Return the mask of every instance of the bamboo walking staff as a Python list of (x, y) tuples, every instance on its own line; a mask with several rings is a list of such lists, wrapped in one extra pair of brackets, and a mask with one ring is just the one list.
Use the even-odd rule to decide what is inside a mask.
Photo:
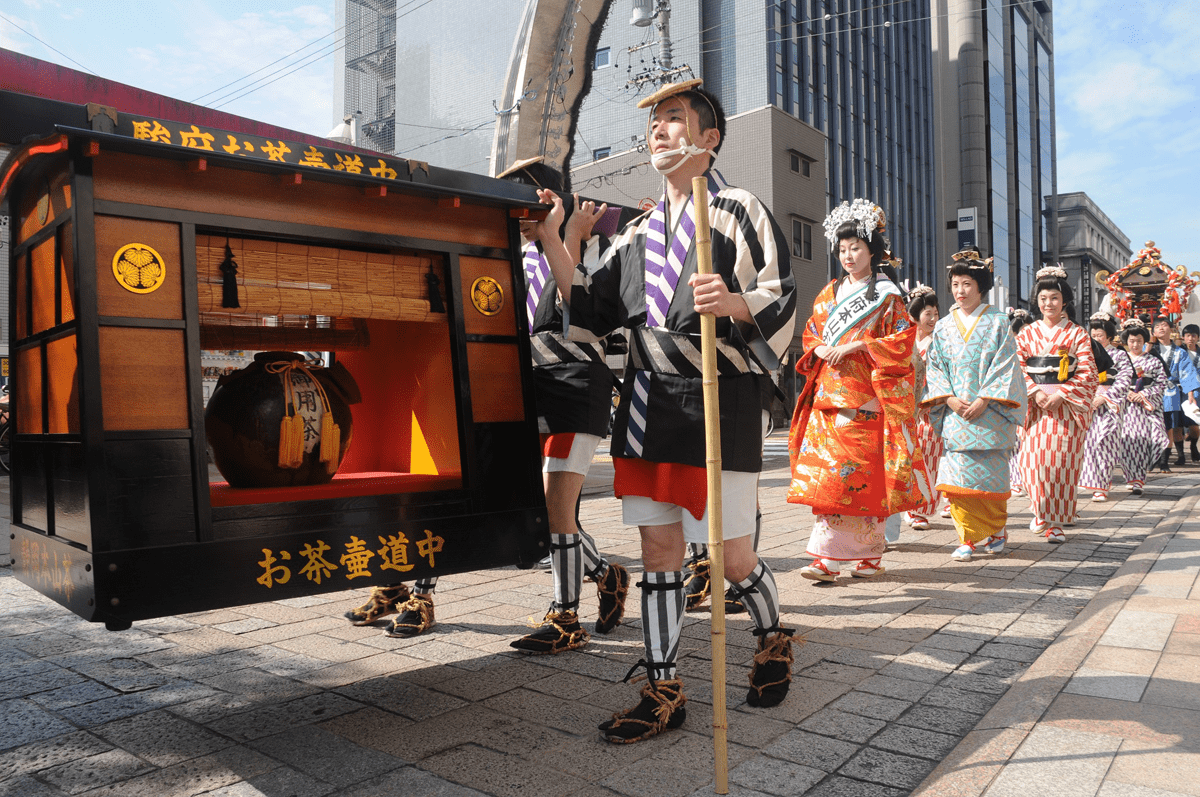
[[(721, 484), (722, 455), (717, 375), (715, 315), (705, 312), (701, 317), (702, 382), (705, 421), (710, 573), (712, 587), (711, 643), (714, 749), (714, 787), (717, 794), (728, 794), (728, 777), (726, 691), (724, 572)], [(696, 230), (697, 272), (708, 275), (713, 272), (710, 227), (708, 210), (709, 198), (707, 177), (694, 177), (692, 183)]]

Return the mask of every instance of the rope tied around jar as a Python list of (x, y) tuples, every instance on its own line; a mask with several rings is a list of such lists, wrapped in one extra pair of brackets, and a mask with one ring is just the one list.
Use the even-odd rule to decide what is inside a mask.
[(335, 473), (339, 465), (340, 439), (340, 427), (334, 422), (332, 410), (326, 391), (310, 369), (323, 367), (315, 362), (309, 363), (302, 360), (287, 360), (266, 363), (264, 368), (267, 373), (279, 375), (284, 393), (285, 406), (280, 428), (278, 466), (282, 468), (297, 469), (301, 467), (305, 454), (305, 433), (304, 420), (296, 404), (296, 393), (292, 380), (293, 371), (301, 371), (315, 387), (323, 408), (319, 440), (320, 444), (319, 459), (324, 463), (329, 473)]

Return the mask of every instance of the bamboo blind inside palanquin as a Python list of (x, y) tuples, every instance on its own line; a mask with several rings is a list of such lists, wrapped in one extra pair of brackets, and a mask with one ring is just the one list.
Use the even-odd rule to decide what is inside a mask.
[[(230, 325), (235, 316), (312, 316), (447, 323), (445, 313), (430, 313), (426, 276), (432, 265), (441, 285), (445, 284), (443, 269), (429, 257), (412, 254), (380, 253), (212, 235), (197, 235), (198, 301), (202, 324)], [(222, 308), (223, 274), (219, 268), (224, 259), (227, 241), (237, 266), (239, 308)]]

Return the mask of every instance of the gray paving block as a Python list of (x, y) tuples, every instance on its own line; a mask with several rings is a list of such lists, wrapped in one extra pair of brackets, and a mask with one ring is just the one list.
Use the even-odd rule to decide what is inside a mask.
[(94, 729), (95, 733), (118, 747), (135, 754), (147, 761), (161, 767), (169, 766), (191, 758), (207, 755), (230, 746), (232, 742), (195, 723), (180, 718), (162, 710), (158, 710), (112, 722)]
[(829, 661), (823, 661), (802, 671), (800, 675), (818, 680), (833, 681), (854, 685), (859, 683), (875, 674), (875, 670), (861, 667), (856, 667)]
[(952, 751), (960, 740), (958, 736), (902, 725), (891, 725), (870, 740), (872, 747), (911, 756), (939, 761)]
[[(411, 683), (400, 677), (381, 677), (346, 685), (335, 690), (339, 694), (363, 704), (375, 705), (413, 720), (419, 721), (467, 706), (469, 702), (458, 697)], [(555, 672), (551, 669), (548, 674)]]
[(77, 731), (7, 750), (0, 754), (0, 784), (23, 775), (37, 772), (60, 764), (98, 754), (113, 749), (108, 743), (85, 731)]
[(827, 773), (821, 770), (786, 761), (761, 756), (757, 756), (731, 769), (729, 773), (730, 781), (755, 790), (782, 797), (798, 797), (824, 778)]
[(46, 784), (31, 777), (25, 776), (13, 780), (0, 782), (0, 794), (9, 795), (16, 797), (64, 797), (66, 793), (53, 786)]
[(805, 797), (904, 797), (909, 793), (910, 789), (888, 787), (875, 783), (844, 777), (835, 776), (828, 779), (809, 792)]
[(47, 709), (56, 710), (88, 703), (116, 696), (117, 692), (109, 687), (96, 681), (82, 680), (81, 682), (68, 686), (30, 695), (29, 699)]
[(964, 691), (990, 694), (997, 698), (1005, 692), (1016, 679), (1016, 675), (1001, 677), (961, 670), (948, 675), (938, 686), (942, 688), (951, 688)]
[(256, 790), (250, 794), (275, 795), (287, 795), (287, 797), (322, 797), (334, 791), (334, 786), (307, 773), (303, 773), (289, 767), (284, 766), (250, 779), (247, 784)]
[(827, 772), (833, 772), (858, 751), (858, 745), (797, 729), (789, 732), (764, 749), (764, 754)]
[(830, 707), (832, 709), (882, 720), (894, 720), (902, 714), (912, 703), (866, 692), (853, 691), (834, 702)]
[(57, 666), (48, 661), (30, 660), (3, 667), (8, 678), (0, 682), (0, 700), (27, 696), (82, 683), (86, 680), (77, 673)]
[(933, 684), (880, 675), (876, 675), (862, 682), (855, 687), (856, 691), (868, 692), (911, 702), (919, 700), (933, 688)]
[(49, 713), (30, 701), (18, 698), (10, 700), (0, 701), (0, 751), (69, 733), (76, 730), (74, 726)]
[[(876, 670), (884, 666), (894, 659), (894, 656), (874, 651), (842, 647), (844, 648), (835, 648), (824, 654), (822, 658), (830, 662), (861, 668)], [(805, 650), (810, 645), (806, 645), (801, 651)], [(796, 658), (799, 659), (799, 652)], [(826, 648), (830, 646), (820, 646)]]
[(997, 641), (985, 645), (978, 651), (978, 655), (985, 657), (1010, 660), (1028, 664), (1035, 660), (1040, 654), (1040, 649), (1022, 645)]
[(343, 737), (313, 726), (304, 726), (254, 741), (251, 746), (263, 753), (309, 775), (337, 786), (346, 786), (406, 766), (408, 762), (387, 754), (360, 746)]
[(206, 686), (186, 681), (176, 680), (157, 688), (120, 695), (62, 709), (58, 713), (76, 725), (82, 727), (92, 727), (126, 717), (182, 703), (215, 695), (216, 691)]
[(1016, 680), (1029, 667), (1028, 663), (1012, 659), (997, 658), (981, 655), (976, 655), (967, 660), (956, 672), (956, 674), (964, 673), (990, 676), (1009, 683)]
[(97, 755), (79, 759), (50, 768), (38, 773), (38, 777), (69, 794), (75, 794), (127, 780), (150, 771), (153, 767), (125, 750), (114, 749)]
[[(727, 797), (775, 797), (774, 795), (768, 794), (731, 782), (728, 785), (728, 792)], [(715, 789), (714, 785), (710, 783), (693, 792), (689, 797), (711, 797), (714, 793)], [(597, 794), (618, 794), (615, 792), (597, 792)], [(589, 796), (594, 792), (588, 791)]]
[(921, 701), (922, 704), (939, 707), (944, 707), (981, 715), (985, 714), (999, 700), (1000, 694), (964, 691), (959, 689), (939, 686), (930, 691)]
[(966, 636), (952, 633), (938, 632), (926, 638), (915, 650), (928, 648), (937, 649), (943, 649), (973, 653), (985, 644), (992, 636), (981, 634)]
[(339, 797), (485, 797), (482, 792), (442, 779), (433, 774), (411, 766), (393, 771), (347, 788), (339, 793)]
[(979, 715), (951, 708), (928, 705), (915, 705), (897, 720), (903, 725), (948, 733), (963, 737), (979, 723)]
[(801, 723), (801, 728), (822, 735), (853, 742), (863, 743), (886, 726), (886, 722), (826, 708), (816, 713)]
[(333, 693), (321, 693), (283, 703), (273, 704), (219, 719), (208, 724), (212, 730), (238, 741), (246, 741), (266, 737), (298, 726), (323, 721), (362, 708), (361, 704)]
[(936, 762), (932, 761), (870, 748), (865, 748), (840, 769), (838, 774), (902, 789), (914, 789), (936, 767)]

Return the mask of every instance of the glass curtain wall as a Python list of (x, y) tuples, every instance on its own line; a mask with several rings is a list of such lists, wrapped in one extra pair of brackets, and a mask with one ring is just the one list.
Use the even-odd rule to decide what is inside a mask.
[(990, 222), (990, 251), (981, 254), (994, 257), (995, 270), (1007, 283), (1010, 304), (1025, 306), (1020, 284), (1013, 284), (1013, 271), (1010, 267), (1009, 246), (1009, 230), (1007, 104), (1004, 74), (1004, 6), (1001, 0), (988, 0), (985, 22), (986, 38), (986, 89), (988, 100), (988, 109), (990, 188), (987, 216)]
[(1030, 55), (1030, 25), (1019, 8), (1011, 7), (1013, 36), (1014, 151), (1016, 168), (1016, 208), (1018, 234), (1017, 261), (1021, 282), (1021, 294), (1026, 295), (1032, 287), (1034, 274), (1040, 266), (1040, 252), (1035, 246), (1036, 235), (1034, 224), (1035, 217), (1040, 217), (1040, 202), (1036, 202), (1033, 179), (1034, 139), (1032, 134), (1033, 106), (1031, 102)]
[(932, 125), (930, 0), (896, 4), (862, 0), (778, 0), (767, 5), (769, 82), (769, 102), (823, 131), (827, 137), (827, 193), (832, 206), (860, 195), (878, 202), (888, 214), (888, 234), (897, 256), (906, 261), (901, 278), (935, 285), (940, 270), (934, 262), (933, 129)]

